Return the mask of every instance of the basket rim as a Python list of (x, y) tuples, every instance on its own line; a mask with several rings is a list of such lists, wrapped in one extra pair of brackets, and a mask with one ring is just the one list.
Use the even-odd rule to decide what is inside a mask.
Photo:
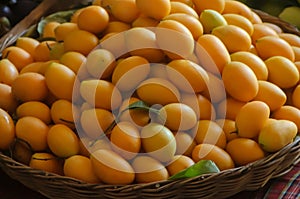
[(274, 153), (272, 153), (261, 159), (243, 166), (239, 166), (231, 169), (224, 170), (218, 173), (205, 174), (198, 176), (190, 178), (177, 180), (167, 180), (154, 182), (150, 183), (140, 184), (120, 185), (98, 184), (94, 184), (81, 181), (77, 179), (53, 173), (48, 172), (41, 170), (32, 168), (15, 160), (8, 156), (0, 152), (0, 166), (4, 168), (4, 167), (8, 167), (14, 169), (21, 169), (32, 173), (38, 176), (46, 176), (49, 178), (55, 178), (56, 180), (69, 182), (79, 185), (85, 185), (89, 187), (111, 189), (125, 191), (135, 190), (143, 188), (155, 187), (156, 190), (159, 184), (159, 187), (172, 185), (175, 182), (181, 181), (181, 183), (187, 183), (195, 181), (205, 181), (213, 178), (217, 178), (226, 175), (231, 175), (235, 173), (237, 174), (249, 172), (253, 169), (257, 167), (273, 161), (278, 159), (278, 157), (284, 158), (287, 155), (292, 151), (296, 151), (297, 155), (295, 156), (294, 161), (282, 172), (276, 173), (276, 175), (270, 176), (270, 179), (277, 178), (289, 172), (294, 166), (300, 162), (300, 136), (297, 136), (295, 140), (280, 150)]

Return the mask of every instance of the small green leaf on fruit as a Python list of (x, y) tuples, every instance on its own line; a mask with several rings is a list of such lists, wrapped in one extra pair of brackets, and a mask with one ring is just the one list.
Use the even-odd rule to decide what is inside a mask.
[(213, 161), (209, 160), (200, 160), (200, 161), (191, 166), (186, 169), (181, 171), (176, 174), (175, 174), (168, 179), (172, 180), (181, 179), (190, 178), (202, 175), (203, 174), (216, 173), (220, 172), (219, 168), (217, 166)]
[(62, 23), (70, 21), (71, 16), (73, 15), (76, 10), (68, 10), (66, 11), (62, 11), (56, 12), (44, 18), (38, 23), (37, 30), (40, 35), (42, 35), (44, 27), (48, 22), (52, 22), (53, 21), (57, 22)]

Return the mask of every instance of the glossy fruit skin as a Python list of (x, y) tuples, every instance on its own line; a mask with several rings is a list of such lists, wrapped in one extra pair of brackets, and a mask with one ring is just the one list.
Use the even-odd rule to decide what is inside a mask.
[(275, 152), (281, 149), (288, 144), (291, 143), (297, 134), (298, 130), (296, 125), (294, 122), (287, 120), (276, 120), (272, 119), (274, 120), (269, 120), (266, 124), (261, 130), (259, 134), (258, 141), (261, 146), (265, 151), (270, 152)]
[(1, 133), (0, 149), (3, 150), (7, 150), (13, 142), (15, 137), (15, 126), (13, 121), (11, 117), (7, 112), (2, 109), (0, 109), (0, 122), (1, 130), (0, 135)]
[(135, 177), (135, 174), (133, 169), (131, 165), (124, 159), (116, 153), (110, 150), (102, 149), (100, 149), (91, 154), (91, 155), (90, 159), (96, 175), (102, 182), (109, 184), (123, 184), (123, 185), (132, 183)]
[(175, 138), (173, 134), (169, 129), (162, 125), (155, 123), (151, 123), (147, 125), (141, 130), (141, 133), (142, 145), (146, 153), (162, 162), (167, 162), (171, 160), (175, 154), (176, 150), (176, 142)]

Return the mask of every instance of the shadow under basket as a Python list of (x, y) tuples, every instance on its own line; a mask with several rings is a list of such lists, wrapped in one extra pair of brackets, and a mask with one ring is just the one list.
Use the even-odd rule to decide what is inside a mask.
[[(68, 198), (72, 199), (77, 198), (129, 198), (199, 198), (203, 199), (208, 198), (226, 198), (232, 196), (241, 191), (256, 190), (264, 186), (270, 179), (279, 177), (290, 171), (300, 160), (300, 139), (298, 135), (295, 141), (277, 152), (269, 155), (261, 160), (243, 166), (213, 174), (207, 174), (192, 178), (181, 180), (170, 180), (152, 183), (142, 184), (123, 185), (119, 186), (114, 185), (94, 184), (90, 184), (71, 178), (54, 174), (31, 168), (12, 159), (0, 152), (0, 166), (11, 178), (20, 182), (31, 189), (36, 191), (47, 197), (55, 199), (64, 198)], [(260, 16), (264, 22), (270, 22), (276, 24), (282, 28), (284, 32), (289, 32), (300, 36), (300, 32), (293, 26), (284, 22), (277, 18), (260, 11), (253, 10)], [(20, 30), (10, 37), (4, 39), (10, 42), (1, 42), (2, 48), (11, 44), (23, 30), (18, 27), (14, 30)], [(27, 23), (27, 28), (33, 24)]]

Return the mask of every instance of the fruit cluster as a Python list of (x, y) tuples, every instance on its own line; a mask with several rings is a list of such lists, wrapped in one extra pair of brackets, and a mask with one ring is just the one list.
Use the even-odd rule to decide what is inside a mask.
[(120, 184), (143, 183), (164, 180), (201, 160), (211, 160), (222, 170), (242, 166), (263, 158), (270, 153), (278, 151), (293, 141), (299, 132), (300, 124), (300, 37), (284, 32), (277, 25), (263, 22), (258, 15), (240, 1), (220, 0), (96, 0), (92, 4), (74, 11), (69, 22), (50, 21), (44, 25), (40, 40), (28, 37), (19, 37), (14, 45), (3, 49), (0, 65), (0, 150), (11, 152), (13, 158), (31, 167), (75, 178), (90, 183)]

